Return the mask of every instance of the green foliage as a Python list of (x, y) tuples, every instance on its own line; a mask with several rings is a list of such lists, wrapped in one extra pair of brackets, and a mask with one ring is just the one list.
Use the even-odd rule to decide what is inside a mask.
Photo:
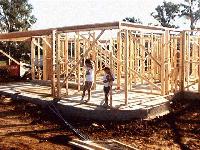
[(190, 21), (190, 26), (191, 30), (195, 29), (196, 22), (197, 23), (200, 19), (200, 0), (185, 0), (184, 3), (181, 4), (181, 13), (180, 17), (184, 17)]
[(31, 4), (28, 4), (28, 0), (1, 0), (0, 3), (0, 28), (2, 32), (10, 32), (17, 31), (28, 30), (31, 26), (33, 24), (36, 22), (36, 17), (35, 19), (34, 15), (31, 15), (33, 8)]
[(125, 17), (127, 18), (123, 19), (123, 21), (128, 22), (137, 23), (142, 24), (142, 23), (139, 18), (131, 17)]
[[(28, 0), (0, 0), (0, 32), (4, 32), (9, 33), (7, 32), (23, 31), (28, 30), (36, 21), (36, 20), (35, 16), (31, 14), (33, 9), (32, 5), (28, 3)], [(0, 49), (3, 49), (6, 53), (10, 52), (11, 56), (12, 56), (17, 59), (19, 59), (23, 56), (30, 52), (30, 43), (26, 42), (0, 42)]]
[(173, 2), (165, 2), (164, 0), (163, 5), (159, 5), (155, 8), (156, 12), (152, 12), (151, 14), (154, 18), (155, 19), (159, 22), (161, 26), (166, 27), (177, 27), (171, 22), (176, 20), (174, 19), (179, 15), (180, 9), (179, 11), (180, 5), (172, 3)]

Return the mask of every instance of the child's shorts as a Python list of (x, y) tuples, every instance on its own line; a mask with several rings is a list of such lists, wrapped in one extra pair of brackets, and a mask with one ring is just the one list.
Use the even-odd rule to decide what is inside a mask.
[(110, 86), (106, 87), (104, 85), (104, 89), (103, 89), (105, 94), (107, 95), (108, 94), (110, 90)]
[(92, 87), (92, 83), (94, 82), (89, 81), (85, 81), (84, 90), (90, 90)]

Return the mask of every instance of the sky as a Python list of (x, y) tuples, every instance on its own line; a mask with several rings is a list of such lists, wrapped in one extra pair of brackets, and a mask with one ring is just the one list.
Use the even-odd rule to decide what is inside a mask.
[[(64, 26), (75, 25), (95, 23), (99, 23), (116, 21), (120, 21), (126, 17), (131, 17), (133, 16), (140, 19), (144, 24), (153, 23), (157, 23), (150, 14), (153, 12), (158, 5), (162, 4), (163, 0), (28, 0), (34, 7), (33, 13), (37, 19), (37, 22), (33, 25), (32, 29), (42, 29), (54, 27), (60, 27)], [(187, 28), (187, 23), (186, 25), (184, 21), (180, 23), (182, 28)], [(165, 0), (173, 2), (178, 3), (184, 0)]]

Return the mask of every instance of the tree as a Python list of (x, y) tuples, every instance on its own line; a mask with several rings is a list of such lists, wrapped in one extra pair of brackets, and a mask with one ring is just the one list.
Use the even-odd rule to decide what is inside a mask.
[(123, 19), (123, 21), (128, 22), (137, 23), (142, 24), (142, 23), (139, 18), (131, 17), (125, 17), (127, 18)]
[(168, 2), (164, 1), (163, 4), (164, 5), (159, 5), (155, 8), (156, 12), (152, 12), (151, 15), (152, 16), (159, 22), (161, 26), (166, 27), (177, 27), (171, 22), (176, 20), (174, 19), (179, 15), (180, 9), (180, 5), (172, 3), (173, 2)]
[(181, 4), (181, 12), (180, 17), (184, 17), (190, 21), (190, 26), (191, 30), (194, 30), (195, 28), (196, 23), (197, 23), (200, 18), (200, 0), (184, 0), (184, 3)]
[[(7, 32), (5, 33), (11, 32), (28, 30), (36, 21), (36, 19), (34, 15), (32, 15), (32, 11), (33, 9), (32, 5), (28, 3), (28, 0), (0, 0), (0, 32)], [(11, 51), (11, 55), (18, 59), (23, 55), (21, 54), (27, 53), (30, 49), (30, 48), (27, 43), (17, 42), (0, 42), (0, 49), (2, 49), (10, 53)]]
[(36, 19), (34, 15), (31, 15), (33, 9), (32, 5), (28, 3), (28, 0), (1, 0), (0, 3), (0, 26), (1, 32), (12, 32), (17, 31), (28, 30), (31, 26), (33, 24), (36, 22)]

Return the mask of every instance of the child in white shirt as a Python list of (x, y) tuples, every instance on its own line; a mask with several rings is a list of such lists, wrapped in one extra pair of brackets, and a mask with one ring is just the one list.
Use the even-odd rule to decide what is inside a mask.
[(88, 92), (88, 99), (84, 102), (88, 102), (90, 100), (91, 96), (91, 90), (94, 78), (94, 73), (92, 61), (90, 59), (86, 59), (85, 62), (86, 73), (85, 80), (86, 78), (83, 90), (82, 98), (81, 101), (83, 101), (85, 95), (86, 89)]

